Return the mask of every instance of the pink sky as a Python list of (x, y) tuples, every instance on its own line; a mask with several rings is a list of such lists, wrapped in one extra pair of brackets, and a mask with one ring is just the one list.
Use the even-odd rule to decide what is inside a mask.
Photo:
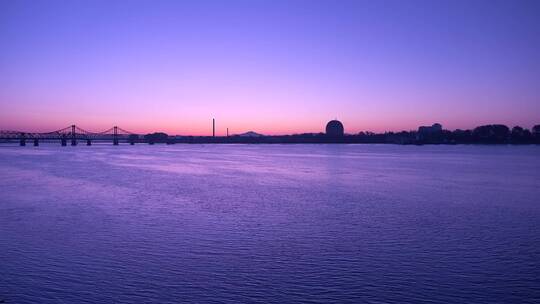
[(311, 1), (257, 3), (232, 1), (226, 7), (219, 2), (191, 3), (179, 1), (130, 1), (113, 4), (107, 1), (73, 2), (0, 2), (0, 128), (25, 131), (50, 131), (74, 124), (86, 129), (98, 131), (116, 125), (137, 133), (163, 131), (172, 134), (211, 135), (211, 118), (216, 117), (218, 135), (225, 134), (227, 126), (232, 134), (253, 131), (265, 134), (285, 134), (323, 131), (327, 121), (336, 118), (343, 122), (347, 133), (409, 130), (439, 121), (446, 129), (469, 128), (484, 124), (498, 123), (529, 128), (540, 123), (540, 21), (537, 2), (393, 2), (383, 5), (376, 2), (344, 1), (340, 3)]

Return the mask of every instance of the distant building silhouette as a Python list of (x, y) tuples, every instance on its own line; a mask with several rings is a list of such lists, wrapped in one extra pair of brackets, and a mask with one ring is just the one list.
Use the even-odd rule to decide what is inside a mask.
[(425, 135), (430, 134), (437, 133), (442, 131), (442, 125), (438, 123), (435, 123), (431, 126), (420, 126), (418, 129), (418, 133)]
[(340, 121), (336, 120), (332, 120), (328, 122), (326, 126), (326, 135), (329, 136), (336, 137), (340, 136), (344, 136), (344, 127), (342, 123)]
[(441, 139), (439, 138), (442, 133), (442, 125), (438, 123), (435, 123), (431, 126), (419, 126), (416, 138), (418, 141), (427, 142), (437, 142)]

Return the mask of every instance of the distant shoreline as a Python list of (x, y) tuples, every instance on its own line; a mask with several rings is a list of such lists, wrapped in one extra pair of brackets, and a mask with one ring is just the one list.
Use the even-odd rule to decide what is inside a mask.
[(0, 134), (0, 143), (18, 143), (22, 146), (31, 145), (37, 146), (41, 143), (48, 142), (59, 142), (62, 146), (83, 144), (88, 145), (101, 142), (110, 142), (116, 145), (120, 143), (137, 144), (141, 143), (154, 144), (289, 144), (388, 144), (411, 145), (455, 145), (459, 144), (506, 145), (521, 145), (540, 144), (540, 125), (536, 125), (530, 130), (517, 126), (511, 129), (504, 125), (497, 124), (480, 126), (470, 130), (456, 130), (452, 131), (443, 129), (441, 125), (436, 123), (431, 126), (422, 126), (415, 131), (387, 132), (383, 133), (361, 132), (357, 134), (345, 134), (342, 123), (334, 120), (328, 123), (326, 133), (310, 133), (287, 135), (265, 135), (250, 131), (240, 135), (222, 136), (171, 136), (162, 132), (158, 132), (142, 135), (131, 133), (115, 126), (103, 132), (95, 133), (89, 132), (79, 128), (74, 125), (54, 132), (44, 133), (29, 133), (13, 131), (5, 131)]

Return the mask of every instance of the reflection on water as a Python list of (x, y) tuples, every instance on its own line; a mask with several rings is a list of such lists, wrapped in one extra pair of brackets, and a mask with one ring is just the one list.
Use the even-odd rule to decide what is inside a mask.
[(538, 303), (540, 268), (540, 147), (341, 145), (252, 145), (98, 146), (61, 147), (44, 145), (39, 147), (0, 147), (0, 298), (10, 303), (107, 303), (250, 302), (273, 303), (293, 302), (370, 303)]

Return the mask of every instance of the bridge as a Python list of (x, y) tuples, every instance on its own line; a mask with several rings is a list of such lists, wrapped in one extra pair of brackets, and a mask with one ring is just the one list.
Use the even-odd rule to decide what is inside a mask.
[(72, 125), (56, 131), (40, 133), (34, 132), (26, 132), (6, 130), (0, 130), (0, 140), (13, 141), (11, 140), (19, 141), (19, 146), (26, 146), (27, 142), (33, 142), (33, 146), (39, 146), (40, 141), (59, 141), (62, 146), (67, 146), (69, 141), (71, 146), (76, 146), (79, 142), (83, 142), (91, 146), (93, 141), (109, 141), (113, 143), (113, 145), (118, 145), (120, 141), (128, 142), (132, 145), (140, 141), (139, 135), (125, 130), (117, 126), (112, 127), (102, 132), (91, 132), (78, 127), (76, 125)]

